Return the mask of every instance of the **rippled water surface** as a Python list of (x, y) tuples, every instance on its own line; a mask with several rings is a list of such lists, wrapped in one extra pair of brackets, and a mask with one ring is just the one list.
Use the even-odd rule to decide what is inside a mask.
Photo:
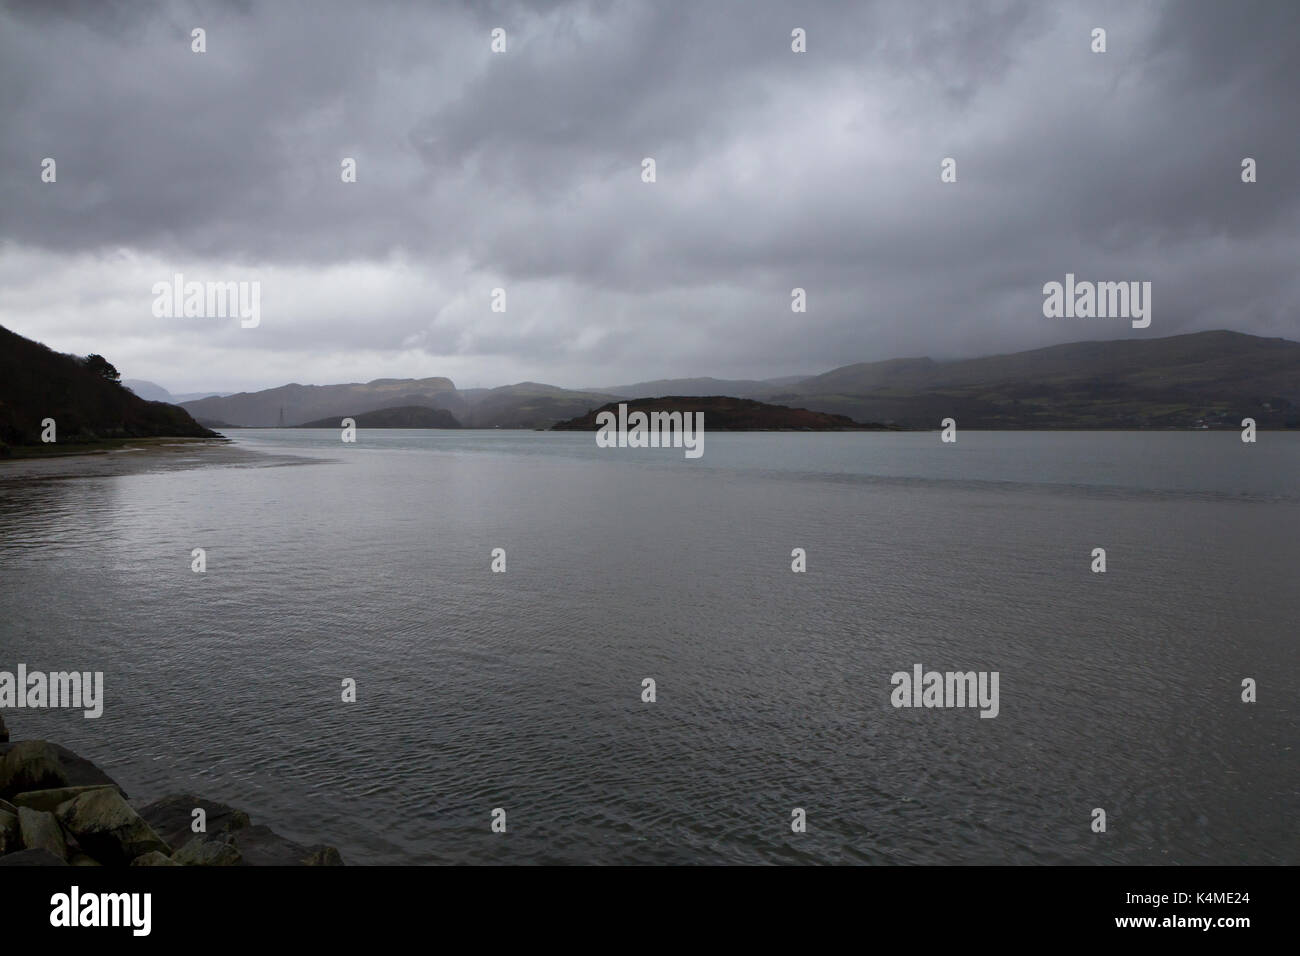
[[(0, 668), (103, 670), (107, 699), (102, 719), (51, 711), (7, 712), (14, 736), (54, 738), (96, 760), (140, 800), (185, 789), (234, 804), (290, 836), (338, 845), (349, 862), (1297, 863), (1299, 664), (1300, 433), (1262, 433), (1254, 446), (1229, 433), (962, 433), (954, 446), (932, 434), (707, 434), (704, 458), (686, 461), (680, 450), (596, 449), (591, 433), (362, 431), (358, 445), (343, 445), (334, 431), (230, 430), (241, 447), (269, 453), (265, 459), (156, 469), (145, 454), (125, 474), (54, 478), (0, 464)], [(999, 671), (1001, 713), (890, 707), (890, 674), (919, 663), (927, 669)], [(1259, 680), (1259, 703), (1240, 702), (1242, 678)], [(1109, 832), (1090, 833), (1091, 808), (1107, 809)], [(1089, 573), (1092, 548), (1107, 549), (1108, 573)], [(507, 809), (508, 833), (489, 832), (492, 808)], [(808, 833), (790, 832), (791, 808), (807, 810)], [(794, 547), (807, 549), (808, 573), (790, 572)], [(489, 572), (491, 550), (506, 549), (507, 573)], [(339, 701), (344, 677), (357, 680), (358, 702)], [(194, 547), (207, 549), (207, 573), (190, 572)], [(644, 677), (657, 681), (657, 702), (641, 703)]]

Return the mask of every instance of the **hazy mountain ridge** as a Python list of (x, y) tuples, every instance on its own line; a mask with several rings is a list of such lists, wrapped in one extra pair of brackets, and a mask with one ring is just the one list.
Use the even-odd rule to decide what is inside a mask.
[(366, 383), (325, 386), (289, 385), (267, 390), (183, 403), (198, 420), (228, 423), (232, 426), (262, 427), (341, 419), (388, 408), (423, 407), (448, 411), (463, 428), (539, 428), (578, 415), (617, 396), (577, 391), (531, 382), (488, 389), (457, 390), (450, 379), (438, 377), (415, 380), (379, 379)]
[(1242, 417), (1254, 417), (1262, 428), (1300, 426), (1300, 343), (1219, 330), (1162, 338), (1072, 343), (1023, 352), (946, 362), (910, 359), (845, 366), (766, 396), (768, 400), (797, 400), (810, 408), (913, 426), (936, 427), (940, 418), (950, 416), (970, 427), (1194, 427), (1203, 424), (1239, 427)]
[(199, 392), (174, 394), (156, 383), (146, 380), (133, 379), (121, 381), (128, 388), (138, 396), (148, 401), (159, 401), (171, 404), (179, 404), (189, 401), (194, 401), (209, 397), (221, 397), (231, 393), (211, 392)]
[(287, 424), (363, 413), (387, 407), (422, 406), (449, 410), (464, 427), (539, 428), (578, 417), (617, 399), (659, 396), (704, 397), (724, 395), (842, 415), (857, 421), (934, 428), (947, 416), (968, 427), (1019, 428), (1096, 428), (1236, 426), (1249, 415), (1263, 427), (1300, 427), (1300, 342), (1224, 331), (1156, 338), (1071, 343), (1021, 352), (950, 361), (916, 357), (852, 364), (798, 380), (664, 379), (594, 390), (576, 390), (530, 382), (490, 389), (457, 390), (449, 379), (379, 380), (370, 383), (328, 386), (293, 386), (183, 403), (199, 420), (244, 425), (268, 425)]
[(457, 416), (465, 411), (465, 403), (450, 379), (442, 376), (415, 380), (377, 379), (371, 382), (318, 386), (293, 383), (275, 388), (251, 393), (246, 392), (182, 403), (197, 420), (224, 421), (233, 426), (267, 427), (284, 426), (326, 418), (352, 416), (384, 408), (418, 405), (446, 410)]

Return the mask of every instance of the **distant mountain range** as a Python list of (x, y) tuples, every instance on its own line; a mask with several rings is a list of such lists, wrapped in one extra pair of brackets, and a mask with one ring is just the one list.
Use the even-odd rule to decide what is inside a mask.
[(359, 427), (545, 428), (593, 415), (600, 407), (635, 398), (745, 399), (901, 428), (935, 428), (948, 416), (966, 428), (1086, 428), (1239, 427), (1242, 418), (1253, 417), (1261, 428), (1300, 427), (1300, 342), (1221, 331), (1158, 338), (1075, 343), (1016, 353), (954, 361), (908, 358), (843, 366), (820, 375), (767, 380), (676, 379), (580, 391), (531, 382), (494, 388), (457, 389), (449, 378), (395, 379), (322, 386), (292, 384), (257, 392), (209, 396), (167, 404), (145, 398), (166, 391), (149, 382), (131, 380), (132, 391), (107, 375), (105, 359), (62, 355), (0, 327), (0, 443), (38, 443), (42, 418), (56, 418), (60, 442), (110, 437), (210, 435), (205, 426), (289, 426), (336, 427), (344, 416), (357, 419)]
[(1300, 427), (1300, 342), (1222, 331), (1157, 338), (1075, 343), (976, 359), (941, 361), (920, 357), (847, 365), (816, 376), (765, 380), (673, 379), (577, 391), (531, 382), (491, 389), (458, 390), (448, 378), (406, 379), (323, 386), (288, 385), (263, 391), (182, 402), (199, 422), (240, 426), (292, 426), (390, 408), (417, 406), (447, 410), (463, 427), (543, 428), (587, 414), (618, 399), (679, 396), (744, 398), (907, 428), (935, 428), (948, 416), (967, 428), (1070, 428), (1239, 427), (1242, 417), (1253, 417), (1261, 428)]
[(1075, 343), (1010, 354), (947, 362), (918, 358), (849, 365), (754, 397), (847, 415), (853, 418), (934, 427), (944, 417), (952, 417), (967, 428), (1101, 428), (1239, 426), (1242, 417), (1252, 417), (1264, 428), (1300, 426), (1300, 342), (1217, 331), (1159, 338)]
[(5, 456), (9, 445), (41, 445), (45, 419), (54, 420), (54, 446), (85, 443), (117, 438), (168, 437), (215, 437), (211, 431), (195, 422), (188, 413), (176, 405), (144, 400), (117, 382), (117, 371), (102, 356), (63, 355), (0, 326), (0, 456)]
[(150, 401), (159, 401), (175, 404), (215, 396), (224, 396), (232, 393), (224, 392), (203, 392), (174, 394), (156, 383), (144, 380), (123, 380), (122, 384), (131, 389), (137, 396)]
[(322, 386), (291, 384), (257, 392), (200, 399), (181, 403), (198, 421), (220, 423), (232, 426), (294, 427), (322, 419), (352, 416), (385, 408), (416, 406), (445, 409), (460, 417), (468, 405), (449, 378), (434, 377), (422, 379), (380, 379), (364, 384), (343, 384)]
[(201, 399), (181, 403), (197, 420), (214, 426), (293, 427), (321, 420), (360, 415), (382, 409), (418, 406), (448, 411), (463, 428), (539, 428), (578, 415), (617, 396), (576, 391), (530, 382), (490, 389), (458, 390), (450, 379), (438, 377), (422, 379), (380, 379), (371, 382), (321, 386), (292, 384), (262, 391)]

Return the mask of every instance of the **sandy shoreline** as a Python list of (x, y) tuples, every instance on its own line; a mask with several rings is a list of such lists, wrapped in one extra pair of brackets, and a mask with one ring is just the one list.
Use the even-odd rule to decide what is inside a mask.
[(69, 451), (35, 456), (0, 459), (0, 483), (17, 480), (112, 476), (213, 467), (270, 467), (317, 463), (320, 459), (267, 453), (242, 447), (227, 439), (189, 438), (130, 439), (115, 447), (88, 447), (83, 451), (69, 445)]

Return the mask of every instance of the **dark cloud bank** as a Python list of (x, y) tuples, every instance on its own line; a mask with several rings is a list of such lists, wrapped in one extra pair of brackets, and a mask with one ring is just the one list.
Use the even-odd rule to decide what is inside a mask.
[[(1166, 335), (1217, 328), (1296, 338), (1300, 6), (1289, 3), (741, 3), (9, 3), (0, 14), (0, 323), (60, 349), (106, 353), (131, 377), (156, 379), (175, 391), (448, 374), (463, 386), (532, 379), (579, 386), (698, 374), (759, 379), (902, 355), (972, 356), (1085, 339)], [(1151, 281), (1154, 321), (1143, 331), (1116, 320), (1043, 318), (1041, 286), (1069, 272), (1086, 279)], [(153, 317), (149, 287), (178, 271), (193, 279), (262, 282), (262, 324)], [(358, 182), (340, 182), (341, 158), (357, 158)], [(807, 289), (808, 312), (790, 312), (790, 289)], [(957, 159), (957, 183), (940, 183), (942, 158)], [(1258, 183), (1241, 183), (1240, 162), (1258, 160)], [(1107, 29), (1107, 53), (1090, 52), (1092, 28)], [(57, 159), (57, 183), (40, 182), (42, 158)], [(190, 52), (192, 28), (206, 29), (207, 53)], [(642, 158), (657, 160), (657, 183), (641, 182)], [(807, 30), (807, 53), (792, 53), (790, 31)], [(507, 52), (489, 50), (493, 28), (507, 30)], [(495, 287), (508, 291), (506, 313), (488, 308)]]

